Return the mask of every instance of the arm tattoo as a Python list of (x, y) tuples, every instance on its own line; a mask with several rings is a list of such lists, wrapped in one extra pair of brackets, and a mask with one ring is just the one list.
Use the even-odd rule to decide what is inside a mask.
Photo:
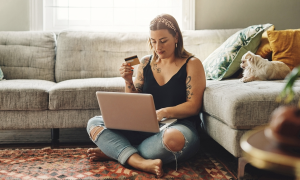
[(137, 91), (141, 93), (143, 88), (143, 84), (139, 83), (135, 83), (137, 84), (135, 86)]
[[(147, 65), (149, 61), (149, 57), (144, 57), (146, 58), (141, 59), (141, 64), (139, 65), (137, 78), (139, 81), (144, 81), (144, 79), (142, 71), (146, 65)], [(142, 91), (143, 87), (143, 83), (142, 85), (143, 82), (142, 83), (138, 83), (134, 84), (132, 82), (129, 86), (128, 84), (128, 88), (132, 90), (133, 91), (143, 92)]]
[(157, 68), (157, 64), (154, 64), (153, 67), (154, 72), (156, 69), (158, 74), (159, 73), (161, 72), (161, 68)]
[(190, 85), (191, 77), (192, 76), (187, 76), (186, 81), (187, 81), (186, 86), (186, 97), (187, 99), (191, 99), (191, 96), (194, 94), (190, 91), (192, 87), (192, 85)]
[(135, 85), (132, 83), (130, 84), (126, 87), (129, 87), (127, 88), (133, 91), (135, 91), (142, 92), (143, 84), (139, 83), (138, 83)]
[(140, 70), (138, 73), (138, 77), (137, 77), (139, 81), (144, 81), (144, 78), (142, 73), (141, 72)]
[(130, 89), (133, 91), (135, 91), (135, 88), (133, 83), (132, 82), (127, 86), (129, 90)]
[(145, 57), (147, 58), (143, 58), (141, 61), (142, 69), (144, 69), (144, 67), (148, 64), (149, 60), (149, 57)]

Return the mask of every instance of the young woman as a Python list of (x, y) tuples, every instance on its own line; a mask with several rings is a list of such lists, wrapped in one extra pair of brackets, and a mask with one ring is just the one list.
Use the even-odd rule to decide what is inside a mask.
[(192, 55), (184, 49), (182, 35), (176, 20), (170, 15), (166, 14), (162, 14), (153, 19), (150, 24), (150, 30), (149, 45), (154, 54), (143, 57), (138, 68), (137, 76), (133, 83), (132, 76), (132, 71), (133, 67), (126, 63), (122, 64), (119, 70), (121, 75), (124, 79), (126, 84), (125, 93), (148, 93), (153, 95), (158, 121), (165, 117), (179, 119), (175, 123), (159, 133), (152, 133), (118, 130), (106, 129), (101, 116), (97, 116), (89, 120), (87, 127), (88, 133), (93, 141), (99, 148), (92, 148), (87, 151), (91, 160), (116, 160), (125, 165), (129, 165), (140, 170), (155, 174), (159, 177), (163, 177), (163, 164), (174, 162), (186, 160), (196, 154), (199, 149), (200, 144), (196, 127), (196, 124), (202, 104), (203, 93), (206, 86), (205, 73), (201, 61)]

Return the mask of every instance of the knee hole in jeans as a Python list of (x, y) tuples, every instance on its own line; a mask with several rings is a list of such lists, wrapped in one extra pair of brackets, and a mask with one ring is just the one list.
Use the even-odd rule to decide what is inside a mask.
[(90, 131), (90, 137), (91, 137), (93, 141), (95, 141), (97, 136), (104, 130), (104, 127), (100, 126), (97, 126), (93, 127)]
[(165, 130), (163, 137), (163, 142), (164, 144), (168, 149), (169, 150), (173, 152), (177, 152), (182, 150), (184, 148), (185, 144), (185, 138), (183, 134), (178, 130), (173, 128), (169, 128)]

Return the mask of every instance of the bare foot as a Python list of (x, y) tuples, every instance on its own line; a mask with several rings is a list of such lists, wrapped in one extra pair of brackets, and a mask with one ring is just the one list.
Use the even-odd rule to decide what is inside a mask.
[(146, 159), (148, 160), (143, 161), (141, 165), (138, 167), (134, 167), (141, 170), (147, 172), (157, 175), (157, 178), (161, 178), (164, 174), (162, 166), (163, 164), (161, 160), (160, 159), (156, 159), (152, 160), (150, 159)]
[(107, 156), (98, 148), (91, 148), (87, 150), (88, 155), (89, 153), (88, 157), (90, 157), (90, 160), (93, 161), (98, 161), (96, 160), (100, 161), (111, 160), (115, 160)]

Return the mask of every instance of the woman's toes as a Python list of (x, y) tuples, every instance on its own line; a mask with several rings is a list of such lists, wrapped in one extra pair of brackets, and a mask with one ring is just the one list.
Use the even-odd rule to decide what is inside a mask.
[(96, 156), (96, 154), (95, 153), (91, 153), (87, 156), (90, 157)]
[(93, 148), (89, 148), (87, 151), (88, 154), (92, 153)]
[(101, 152), (102, 151), (98, 148), (89, 148), (87, 151), (88, 154), (97, 153)]
[(155, 168), (156, 174), (159, 178), (163, 176), (164, 174), (162, 167), (162, 162), (163, 161), (159, 160), (156, 165)]
[(94, 160), (98, 159), (97, 156), (90, 156), (90, 160)]
[(91, 148), (87, 150), (88, 154), (88, 158), (89, 156), (91, 161), (100, 160), (113, 160), (113, 159), (107, 156), (98, 148)]
[(157, 177), (159, 178), (163, 177), (164, 173), (161, 173), (157, 174)]
[(101, 158), (95, 156), (91, 156), (93, 157), (90, 157), (90, 161), (94, 161), (101, 160)]
[(158, 170), (157, 169), (156, 174), (159, 178), (163, 176), (164, 172), (163, 174), (162, 170)]

